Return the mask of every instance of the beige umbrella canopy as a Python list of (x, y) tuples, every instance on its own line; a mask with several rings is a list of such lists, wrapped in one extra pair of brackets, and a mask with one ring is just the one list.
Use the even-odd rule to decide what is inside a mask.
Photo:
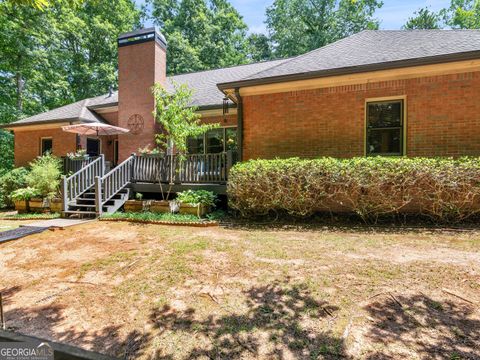
[(64, 126), (62, 127), (63, 131), (74, 133), (81, 135), (104, 136), (117, 135), (127, 133), (130, 131), (124, 128), (118, 127), (103, 123), (86, 123), (84, 124), (80, 124)]

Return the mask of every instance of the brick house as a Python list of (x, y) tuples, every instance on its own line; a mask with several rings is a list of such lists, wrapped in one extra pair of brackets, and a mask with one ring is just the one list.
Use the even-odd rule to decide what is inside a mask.
[[(106, 160), (115, 165), (125, 160), (140, 148), (154, 144), (154, 135), (157, 130), (152, 113), (154, 103), (151, 88), (156, 81), (171, 89), (173, 83), (186, 84), (195, 91), (192, 105), (197, 106), (203, 122), (219, 123), (220, 127), (196, 139), (188, 140), (191, 154), (215, 154), (234, 149), (242, 160), (259, 158), (332, 156), (343, 157), (376, 155), (405, 156), (480, 156), (480, 30), (460, 30), (364, 31), (308, 53), (296, 57), (166, 77), (166, 59), (167, 41), (154, 27), (121, 35), (118, 40), (119, 72), (118, 91), (81, 101), (5, 125), (15, 134), (15, 165), (22, 166), (47, 150), (61, 157), (81, 146), (92, 155), (104, 154)], [(86, 138), (62, 131), (62, 125), (103, 122), (130, 129), (129, 134), (103, 138)]]

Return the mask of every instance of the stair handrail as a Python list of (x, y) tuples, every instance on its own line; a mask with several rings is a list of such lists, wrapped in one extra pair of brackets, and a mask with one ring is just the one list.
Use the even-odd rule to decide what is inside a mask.
[(62, 211), (67, 211), (68, 205), (69, 203), (84, 193), (95, 184), (95, 178), (99, 176), (103, 176), (105, 171), (105, 162), (104, 155), (102, 154), (97, 158), (75, 173), (68, 177), (65, 175), (62, 176), (61, 181), (62, 207)]
[(95, 201), (97, 216), (102, 214), (103, 205), (107, 202), (132, 181), (132, 169), (135, 156), (133, 153), (132, 155), (105, 175), (96, 177), (95, 182)]

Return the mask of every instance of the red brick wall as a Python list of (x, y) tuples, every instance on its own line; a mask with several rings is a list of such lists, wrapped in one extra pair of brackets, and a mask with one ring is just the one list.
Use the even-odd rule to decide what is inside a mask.
[(144, 123), (142, 131), (137, 134), (130, 133), (119, 137), (119, 161), (122, 161), (140, 148), (150, 145), (154, 145), (155, 122), (152, 113), (154, 106), (154, 100), (151, 89), (155, 82), (166, 83), (166, 53), (164, 49), (154, 41), (130, 45), (119, 48), (119, 101), (118, 124), (121, 127), (128, 128), (128, 120), (132, 115), (137, 114), (143, 118)]
[(64, 156), (69, 152), (75, 151), (76, 147), (76, 134), (63, 132), (60, 127), (59, 129), (51, 129), (28, 131), (15, 131), (15, 145), (14, 149), (15, 153), (15, 166), (27, 166), (29, 162), (30, 162), (40, 155), (40, 139), (43, 137), (52, 137), (52, 142), (53, 146), (52, 153), (56, 156)]
[(336, 157), (364, 156), (365, 117), (365, 99), (370, 98), (407, 95), (406, 113), (407, 117), (407, 156), (445, 156), (480, 155), (480, 72), (469, 73), (337, 87), (244, 97), (244, 159), (286, 157), (296, 156), (305, 157), (331, 156)]

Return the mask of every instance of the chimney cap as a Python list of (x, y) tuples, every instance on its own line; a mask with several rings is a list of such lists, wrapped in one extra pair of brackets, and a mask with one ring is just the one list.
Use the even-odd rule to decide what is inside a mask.
[(118, 37), (118, 45), (119, 47), (131, 45), (155, 40), (161, 46), (166, 49), (167, 45), (167, 42), (164, 36), (161, 32), (158, 27), (151, 27), (149, 28), (145, 28), (121, 34)]

